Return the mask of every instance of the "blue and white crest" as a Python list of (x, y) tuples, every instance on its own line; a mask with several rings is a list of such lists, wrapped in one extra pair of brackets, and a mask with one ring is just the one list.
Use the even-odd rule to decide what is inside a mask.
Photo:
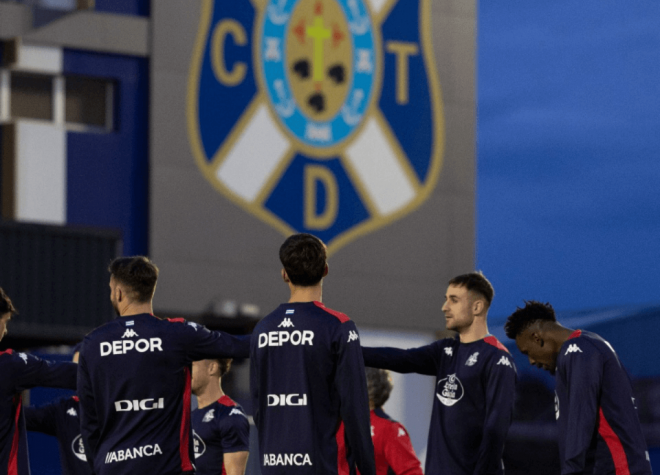
[(444, 133), (441, 96), (431, 48), (430, 25), (430, 0), (204, 0), (199, 30), (190, 72), (188, 102), (188, 123), (191, 146), (200, 169), (216, 189), (259, 218), (286, 233), (310, 232), (325, 240), (331, 252), (357, 236), (378, 229), (411, 212), (425, 200), (435, 186), (441, 167)]

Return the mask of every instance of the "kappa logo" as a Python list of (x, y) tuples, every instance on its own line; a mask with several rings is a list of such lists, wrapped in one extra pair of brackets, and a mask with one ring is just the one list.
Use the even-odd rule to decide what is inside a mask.
[(570, 344), (565, 354), (565, 356), (569, 354), (570, 353), (582, 352), (582, 350), (576, 345), (578, 344)]
[(76, 458), (83, 461), (87, 461), (85, 450), (83, 443), (83, 439), (80, 433), (78, 436), (74, 438), (71, 445), (72, 451)]
[(400, 427), (398, 430), (397, 438), (398, 437), (406, 436), (406, 433), (404, 429)]
[(348, 341), (349, 343), (352, 341), (356, 341), (360, 338), (359, 337), (356, 331), (350, 330), (352, 331), (349, 331)]
[(211, 409), (205, 414), (202, 420), (202, 422), (207, 423), (213, 420), (214, 416), (215, 409)]
[(138, 337), (139, 335), (132, 329), (126, 329), (124, 333), (121, 338), (129, 338)]
[(374, 437), (374, 427), (372, 424), (370, 427), (371, 433), (371, 437)]
[(449, 356), (453, 356), (453, 349), (450, 347), (445, 347), (444, 350), (445, 354)]
[(284, 318), (282, 322), (278, 325), (278, 328), (283, 327), (283, 328), (287, 328), (294, 327), (294, 325), (291, 320), (290, 318)]
[(232, 409), (229, 414), (229, 416), (238, 415), (240, 415), (247, 418), (247, 417), (240, 409), (236, 408), (232, 408)]
[(444, 142), (444, 123), (441, 97), (431, 41), (431, 0), (261, 0), (203, 0), (199, 29), (190, 67), (187, 106), (189, 140), (197, 163), (207, 180), (220, 192), (252, 214), (287, 235), (296, 232), (311, 232), (323, 239), (331, 252), (359, 236), (396, 221), (422, 204), (435, 188), (440, 172)]
[(74, 407), (70, 408), (65, 412), (69, 415), (75, 417), (78, 415)]
[(472, 366), (477, 363), (479, 352), (475, 352), (469, 357), (465, 364), (467, 366)]
[(437, 382), (437, 391), (436, 395), (442, 404), (450, 407), (456, 404), (464, 395), (464, 389), (460, 380), (455, 374), (451, 374)]
[(195, 459), (199, 458), (200, 457), (205, 453), (206, 449), (206, 445), (202, 438), (193, 430), (193, 441), (194, 455)]
[(512, 367), (512, 365), (510, 361), (506, 356), (502, 356), (498, 362), (497, 365), (502, 365)]
[(21, 352), (17, 355), (23, 360), (26, 365), (28, 364), (28, 357), (26, 353)]

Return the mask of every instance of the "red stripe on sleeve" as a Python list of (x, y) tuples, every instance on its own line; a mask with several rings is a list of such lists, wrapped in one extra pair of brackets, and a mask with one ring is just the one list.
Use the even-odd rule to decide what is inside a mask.
[(13, 354), (13, 350), (12, 349), (8, 349), (4, 351), (0, 351), (0, 355), (5, 354), (13, 355), (11, 354)]
[(191, 376), (189, 367), (184, 369), (185, 385), (183, 399), (183, 404), (182, 419), (180, 433), (180, 446), (181, 468), (183, 472), (192, 471), (194, 468), (190, 460), (189, 447), (190, 437), (191, 415)]
[(343, 323), (350, 321), (350, 318), (346, 315), (340, 312), (327, 308), (323, 303), (316, 301), (312, 302), (318, 307), (322, 309), (330, 314), (334, 316), (338, 319)]
[(484, 341), (489, 344), (501, 350), (505, 351), (509, 354), (509, 350), (495, 337), (493, 336), (489, 336), (485, 338), (484, 337)]
[(629, 467), (624, 449), (620, 440), (607, 421), (604, 415), (602, 408), (599, 408), (599, 427), (598, 432), (605, 441), (612, 456), (615, 467), (615, 471), (616, 475), (630, 475)]
[(184, 323), (185, 321), (185, 319), (183, 318), (168, 318), (167, 320), (171, 322), (178, 323)]
[(236, 406), (236, 404), (231, 398), (226, 395), (223, 395), (217, 402), (222, 405), (229, 407), (231, 407)]
[(576, 338), (581, 336), (582, 330), (576, 330), (567, 338), (570, 339)]
[(8, 475), (18, 475), (18, 459), (19, 435), (19, 420), (21, 412), (22, 402), (20, 394), (14, 397), (14, 400), (17, 401), (15, 418), (14, 419), (14, 434), (9, 458), (8, 471)]

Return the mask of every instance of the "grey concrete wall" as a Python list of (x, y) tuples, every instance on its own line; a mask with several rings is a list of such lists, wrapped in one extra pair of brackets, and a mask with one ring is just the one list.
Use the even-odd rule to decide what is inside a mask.
[[(192, 314), (202, 311), (214, 299), (256, 303), (265, 313), (289, 297), (287, 287), (279, 278), (278, 248), (285, 238), (282, 232), (245, 211), (216, 190), (203, 176), (192, 155), (186, 120), (187, 94), (193, 48), (200, 20), (201, 1), (159, 0), (152, 2), (151, 111), (151, 195), (150, 254), (162, 270), (155, 302), (156, 309)], [(444, 107), (445, 137), (443, 163), (437, 184), (427, 200), (416, 209), (390, 224), (353, 240), (333, 251), (330, 260), (330, 273), (324, 283), (324, 301), (327, 306), (345, 312), (359, 324), (382, 327), (436, 330), (444, 327), (441, 311), (447, 279), (474, 269), (475, 149), (475, 70), (476, 14), (474, 1), (433, 0), (431, 21), (434, 51)]]

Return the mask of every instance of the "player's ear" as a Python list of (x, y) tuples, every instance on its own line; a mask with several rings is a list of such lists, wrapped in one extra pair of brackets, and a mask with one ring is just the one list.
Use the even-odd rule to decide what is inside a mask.
[(207, 367), (207, 373), (210, 375), (214, 374), (218, 369), (218, 362), (214, 360), (211, 360)]
[(323, 277), (326, 277), (327, 276), (329, 271), (329, 267), (327, 263), (326, 263), (324, 268)]
[(484, 308), (484, 303), (482, 299), (478, 298), (476, 299), (475, 299), (472, 305), (473, 313), (473, 314), (478, 315), (479, 315), (483, 312)]
[(534, 343), (538, 345), (539, 347), (543, 347), (544, 345), (544, 340), (540, 335), (538, 332), (532, 332), (530, 336), (530, 337)]
[(284, 268), (282, 268), (281, 271), (281, 276), (283, 280), (285, 283), (289, 283), (290, 281), (290, 280)]

